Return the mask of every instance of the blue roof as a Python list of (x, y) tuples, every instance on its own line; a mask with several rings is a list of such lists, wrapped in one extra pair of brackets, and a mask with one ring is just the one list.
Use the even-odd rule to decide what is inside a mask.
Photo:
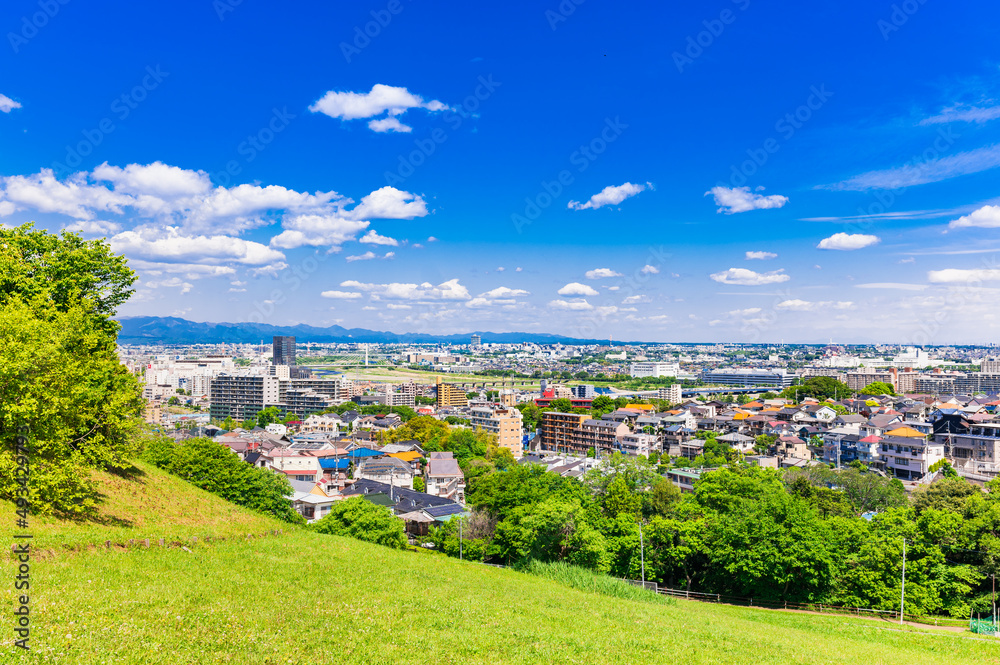
[(432, 517), (443, 517), (461, 514), (467, 512), (460, 504), (454, 503), (444, 505), (427, 507), (422, 510)]
[(348, 469), (350, 464), (350, 459), (319, 458), (320, 469)]
[(354, 458), (373, 457), (382, 456), (383, 453), (368, 448), (362, 447), (363, 448), (358, 448), (349, 452), (347, 456)]

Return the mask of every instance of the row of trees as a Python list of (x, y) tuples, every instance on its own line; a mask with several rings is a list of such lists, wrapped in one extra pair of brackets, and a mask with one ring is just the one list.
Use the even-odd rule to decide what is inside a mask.
[[(884, 609), (898, 608), (904, 538), (907, 552), (907, 607), (915, 614), (945, 613), (958, 617), (990, 610), (989, 580), (1000, 562), (1000, 482), (987, 495), (962, 480), (939, 482), (908, 501), (899, 482), (861, 469), (780, 471), (739, 465), (704, 474), (692, 494), (683, 495), (646, 460), (615, 457), (608, 469), (590, 472), (583, 482), (549, 473), (539, 466), (518, 466), (481, 475), (471, 480), (467, 498), (475, 512), (462, 523), (464, 557), (513, 565), (528, 560), (565, 561), (619, 577), (640, 577), (639, 528), (643, 529), (646, 577), (669, 586), (766, 600), (819, 602)], [(454, 520), (434, 531), (431, 538), (443, 552), (458, 553), (458, 522)]]

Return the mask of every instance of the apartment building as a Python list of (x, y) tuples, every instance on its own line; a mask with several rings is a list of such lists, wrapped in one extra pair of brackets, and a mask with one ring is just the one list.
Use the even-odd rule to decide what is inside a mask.
[(595, 395), (595, 389), (593, 385), (579, 385), (570, 387), (571, 394), (571, 398), (582, 399), (593, 399)]
[(990, 424), (970, 424), (967, 433), (937, 435), (935, 439), (943, 444), (947, 441), (950, 446), (951, 454), (957, 465), (965, 466), (969, 462), (992, 465), (1000, 464), (1000, 422)]
[(564, 451), (575, 450), (577, 432), (584, 421), (589, 419), (589, 415), (557, 412), (544, 412), (541, 418), (538, 440), (539, 447), (546, 450)]
[(657, 399), (669, 402), (672, 404), (678, 404), (683, 400), (681, 384), (676, 383), (658, 389), (657, 395)]
[(875, 382), (882, 382), (891, 385), (893, 389), (898, 391), (897, 382), (897, 371), (893, 368), (878, 370), (873, 368), (852, 372), (847, 372), (846, 377), (846, 383), (853, 391), (859, 391), (871, 384)]
[(680, 372), (679, 363), (673, 362), (635, 362), (630, 365), (630, 376), (635, 377), (656, 377), (677, 376)]
[(445, 407), (463, 407), (468, 405), (468, 400), (466, 394), (462, 389), (442, 381), (438, 376), (436, 380), (437, 401), (436, 403), (438, 408)]
[(280, 380), (276, 377), (245, 374), (228, 374), (222, 373), (211, 381), (210, 398), (211, 402), (210, 413), (212, 419), (224, 419), (231, 416), (234, 420), (247, 420), (252, 418), (266, 406), (280, 404)]
[(499, 407), (487, 405), (470, 409), (470, 421), (472, 429), (481, 429), (496, 434), (498, 439), (498, 445), (511, 451), (515, 458), (523, 457), (522, 413), (515, 408)]
[(981, 373), (986, 374), (1000, 374), (1000, 359), (990, 359), (988, 360), (984, 359), (981, 363)]
[(619, 440), (622, 453), (630, 455), (641, 455), (648, 456), (651, 452), (660, 448), (660, 443), (658, 437), (652, 434), (638, 433), (629, 433), (621, 436)]
[(791, 386), (795, 378), (794, 374), (788, 373), (782, 370), (730, 369), (707, 370), (702, 373), (702, 380), (707, 384), (714, 384), (747, 387), (765, 386), (782, 388)]
[(598, 456), (607, 456), (619, 450), (619, 438), (628, 435), (630, 431), (628, 425), (623, 422), (618, 422), (611, 420), (586, 419), (581, 424), (577, 432), (574, 450), (581, 453), (596, 452)]

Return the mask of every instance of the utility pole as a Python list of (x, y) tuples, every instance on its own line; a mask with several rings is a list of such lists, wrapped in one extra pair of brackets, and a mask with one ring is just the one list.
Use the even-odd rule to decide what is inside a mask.
[[(463, 547), (462, 524), (462, 519), (460, 516), (459, 521), (459, 527), (460, 535), (459, 533), (460, 545), (460, 560), (464, 559), (463, 558)], [(904, 545), (905, 548), (905, 542)]]
[(640, 519), (639, 526), (640, 543), (641, 561), (641, 580), (644, 586), (645, 582), (645, 576), (644, 553), (644, 542), (643, 538), (642, 523)]
[(906, 555), (906, 547), (905, 536), (903, 540), (902, 576), (901, 593), (900, 625), (903, 625), (905, 594), (905, 577)]

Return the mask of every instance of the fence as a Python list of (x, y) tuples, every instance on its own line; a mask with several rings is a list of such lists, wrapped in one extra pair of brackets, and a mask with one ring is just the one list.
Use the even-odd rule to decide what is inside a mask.
[[(899, 619), (899, 610), (881, 610), (870, 608), (849, 607), (820, 603), (799, 603), (784, 601), (773, 601), (761, 599), (736, 597), (719, 594), (705, 593), (665, 588), (660, 587), (658, 593), (674, 597), (700, 601), (752, 607), (759, 607), (767, 609), (786, 609), (826, 613), (835, 613), (891, 619)], [(904, 615), (912, 619), (924, 619), (913, 615)]]
[(970, 631), (978, 634), (994, 636), (1000, 636), (1000, 627), (998, 625), (996, 616), (991, 618), (983, 619), (970, 618)]

